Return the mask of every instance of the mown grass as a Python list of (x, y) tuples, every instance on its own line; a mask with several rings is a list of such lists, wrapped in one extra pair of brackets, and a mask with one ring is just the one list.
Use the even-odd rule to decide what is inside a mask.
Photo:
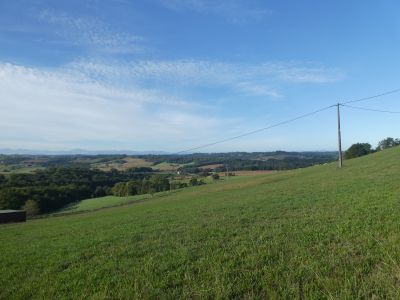
[(172, 190), (170, 191), (160, 192), (152, 195), (148, 194), (129, 196), (124, 197), (110, 196), (86, 199), (69, 205), (50, 215), (55, 215), (75, 213), (82, 212), (87, 212), (118, 206), (137, 203), (142, 202), (148, 200), (152, 200), (167, 196), (174, 193), (179, 192), (176, 190)]
[(346, 161), (344, 169), (338, 170), (334, 164), (252, 177), (232, 178), (221, 183), (185, 189), (173, 194), (148, 201), (88, 213), (30, 221), (25, 224), (0, 225), (0, 298), (40, 299), (71, 298), (153, 298), (278, 298), (329, 299), (400, 298), (400, 147), (358, 159)]
[(128, 204), (136, 202), (145, 200), (151, 198), (151, 195), (147, 194), (142, 195), (123, 197), (109, 196), (96, 198), (92, 198), (80, 201), (76, 203), (73, 203), (55, 213), (56, 214), (62, 214), (79, 212), (96, 210), (104, 208), (111, 207)]

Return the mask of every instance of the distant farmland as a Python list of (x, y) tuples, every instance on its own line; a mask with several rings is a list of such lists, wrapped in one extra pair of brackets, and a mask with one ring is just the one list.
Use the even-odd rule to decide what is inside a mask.
[(123, 171), (125, 171), (131, 168), (144, 167), (150, 167), (154, 164), (153, 163), (145, 160), (145, 159), (134, 157), (125, 157), (127, 158), (122, 158), (118, 160), (95, 164), (92, 165), (93, 168), (97, 168), (104, 171), (110, 171), (111, 169), (115, 169)]
[(25, 173), (30, 173), (48, 168), (63, 167), (72, 167), (98, 169), (104, 171), (109, 171), (113, 169), (124, 171), (134, 168), (148, 167), (161, 172), (176, 172), (180, 170), (186, 173), (193, 173), (200, 172), (205, 170), (218, 172), (228, 170), (233, 171), (248, 170), (284, 170), (310, 166), (316, 164), (329, 162), (335, 159), (337, 154), (334, 152), (289, 152), (278, 151), (274, 152), (267, 152), (245, 153), (240, 152), (226, 153), (199, 153), (183, 155), (138, 155), (134, 156), (124, 155), (0, 155), (0, 174)]

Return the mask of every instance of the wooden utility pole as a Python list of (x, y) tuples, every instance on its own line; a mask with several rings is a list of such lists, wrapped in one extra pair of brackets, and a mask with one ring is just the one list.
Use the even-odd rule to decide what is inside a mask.
[(338, 167), (341, 168), (342, 166), (342, 155), (341, 138), (341, 134), (340, 117), (340, 103), (338, 103), (337, 105), (337, 109), (338, 127)]

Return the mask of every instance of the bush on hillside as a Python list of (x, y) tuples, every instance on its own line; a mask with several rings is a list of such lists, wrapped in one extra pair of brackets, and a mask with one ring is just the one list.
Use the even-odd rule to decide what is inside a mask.
[(369, 143), (355, 143), (357, 144), (353, 144), (345, 153), (345, 158), (348, 159), (354, 158), (362, 156), (369, 154), (373, 152), (372, 147)]
[(39, 206), (37, 202), (31, 199), (30, 199), (25, 202), (25, 203), (22, 207), (22, 209), (26, 211), (27, 216), (30, 217), (38, 215), (40, 212)]

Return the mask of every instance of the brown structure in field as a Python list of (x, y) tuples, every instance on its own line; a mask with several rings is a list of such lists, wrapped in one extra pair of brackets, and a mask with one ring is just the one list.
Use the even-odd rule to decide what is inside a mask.
[(26, 211), (20, 210), (0, 210), (0, 223), (22, 222), (26, 222)]

